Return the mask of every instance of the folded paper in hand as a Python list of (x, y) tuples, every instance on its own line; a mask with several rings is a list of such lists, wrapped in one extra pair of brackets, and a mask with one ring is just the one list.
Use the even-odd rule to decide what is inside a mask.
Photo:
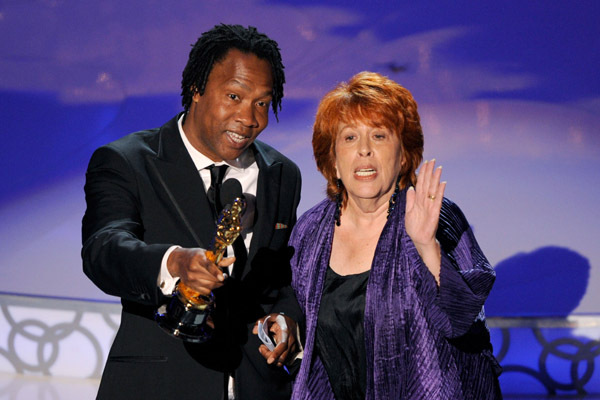
[(258, 335), (259, 339), (263, 342), (270, 351), (274, 351), (275, 345), (271, 339), (269, 335), (268, 326), (267, 321), (269, 317), (267, 317), (263, 322), (259, 321), (258, 324)]

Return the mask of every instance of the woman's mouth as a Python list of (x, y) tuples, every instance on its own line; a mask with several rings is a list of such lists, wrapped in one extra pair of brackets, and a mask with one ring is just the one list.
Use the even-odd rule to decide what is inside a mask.
[(376, 170), (371, 168), (362, 168), (355, 171), (355, 174), (360, 177), (367, 177), (376, 174)]

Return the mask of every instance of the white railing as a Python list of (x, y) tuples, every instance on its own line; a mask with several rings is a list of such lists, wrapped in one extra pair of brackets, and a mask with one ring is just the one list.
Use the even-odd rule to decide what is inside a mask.
[[(38, 376), (86, 379), (98, 379), (101, 375), (104, 363), (119, 324), (121, 307), (118, 302), (106, 302), (0, 293), (0, 373), (28, 376)], [(537, 393), (558, 394), (562, 393), (579, 394), (591, 393), (600, 394), (600, 322), (600, 315), (572, 315), (567, 317), (547, 318), (524, 317), (514, 318), (499, 317), (487, 318), (495, 354), (504, 370), (500, 378), (504, 393)]]

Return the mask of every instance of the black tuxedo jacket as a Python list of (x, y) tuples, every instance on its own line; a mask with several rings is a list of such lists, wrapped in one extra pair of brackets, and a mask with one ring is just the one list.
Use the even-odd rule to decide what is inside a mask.
[(300, 173), (296, 165), (266, 144), (255, 141), (251, 147), (259, 168), (254, 231), (246, 263), (236, 262), (233, 275), (224, 287), (216, 291), (215, 333), (213, 339), (203, 344), (188, 344), (163, 332), (154, 320), (155, 310), (168, 300), (156, 286), (162, 258), (166, 250), (173, 245), (208, 248), (214, 234), (215, 226), (201, 178), (180, 137), (176, 117), (160, 128), (133, 133), (96, 150), (88, 166), (85, 188), (87, 207), (83, 220), (82, 233), (83, 242), (82, 255), (84, 272), (103, 292), (120, 297), (123, 306), (121, 324), (109, 354), (98, 395), (101, 399), (222, 399), (227, 373), (234, 374), (237, 399), (281, 399), (290, 397), (291, 377), (280, 368), (269, 366), (257, 350), (261, 342), (251, 331), (255, 320), (271, 312), (283, 312), (300, 322), (302, 315), (289, 284), (291, 276), (287, 241), (295, 221), (301, 186)]

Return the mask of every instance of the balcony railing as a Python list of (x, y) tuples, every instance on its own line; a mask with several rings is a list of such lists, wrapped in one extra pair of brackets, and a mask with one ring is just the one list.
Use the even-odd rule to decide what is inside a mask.
[[(119, 325), (121, 308), (119, 302), (106, 302), (0, 293), (0, 373), (77, 378), (99, 378), (110, 347)], [(523, 317), (516, 318), (494, 317), (488, 318), (495, 354), (503, 368), (501, 383), (504, 393), (585, 394), (600, 394), (600, 371), (596, 368), (600, 360), (600, 315), (573, 315), (566, 317), (549, 318)]]

